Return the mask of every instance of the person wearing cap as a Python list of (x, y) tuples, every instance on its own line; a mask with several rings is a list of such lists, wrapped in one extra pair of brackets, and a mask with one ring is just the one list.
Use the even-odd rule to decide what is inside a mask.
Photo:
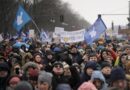
[(62, 62), (58, 61), (57, 61), (53, 64), (52, 75), (53, 73), (52, 82), (52, 90), (56, 90), (56, 87), (59, 85), (57, 84), (64, 83), (64, 71)]
[(6, 83), (7, 85), (6, 81), (10, 74), (10, 70), (8, 64), (4, 62), (5, 63), (0, 63), (0, 90), (6, 90), (6, 85), (7, 87)]
[[(70, 74), (67, 73), (67, 75), (64, 75), (64, 67), (66, 67), (65, 65), (63, 68), (63, 63), (59, 61), (58, 61), (54, 63), (53, 67), (53, 71), (52, 74), (53, 72), (52, 83), (52, 90), (58, 90), (55, 88), (57, 88), (59, 84), (66, 84), (70, 85), (71, 88), (78, 88), (77, 87), (80, 80), (80, 77), (78, 76), (78, 72), (74, 66), (73, 66), (69, 68), (71, 73), (72, 74), (68, 73)], [(77, 89), (73, 89), (75, 90)]]
[(38, 86), (36, 90), (52, 90), (52, 84), (51, 86), (52, 80), (52, 74), (44, 71), (40, 72), (40, 73), (38, 77)]
[(110, 76), (112, 68), (109, 62), (105, 61), (103, 61), (101, 67), (101, 73), (102, 71), (104, 78), (105, 76), (106, 82), (109, 86), (110, 80)]
[(81, 79), (80, 84), (82, 84), (82, 83), (90, 80), (91, 78), (92, 73), (95, 69), (96, 71), (96, 63), (93, 61), (88, 61), (85, 66), (84, 71), (81, 75)]
[(117, 90), (130, 90), (128, 89), (127, 88), (127, 83), (125, 74), (124, 70), (120, 67), (117, 67), (113, 68), (111, 73), (110, 80), (110, 88), (114, 87), (117, 88), (119, 89)]

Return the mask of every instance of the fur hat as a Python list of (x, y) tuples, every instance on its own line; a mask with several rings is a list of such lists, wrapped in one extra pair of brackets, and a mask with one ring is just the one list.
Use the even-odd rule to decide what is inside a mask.
[(120, 67), (117, 67), (113, 69), (112, 70), (110, 77), (111, 82), (113, 82), (119, 80), (125, 80), (126, 79), (124, 70)]
[(38, 77), (38, 83), (45, 82), (47, 82), (51, 87), (52, 79), (52, 74), (51, 74), (47, 72), (43, 71), (42, 73), (41, 71)]
[(16, 86), (14, 90), (33, 90), (33, 88), (31, 84), (29, 82), (25, 81), (20, 81), (22, 82), (19, 82)]
[(37, 64), (33, 62), (27, 62), (23, 67), (23, 71), (25, 71), (26, 72), (29, 67), (38, 68)]

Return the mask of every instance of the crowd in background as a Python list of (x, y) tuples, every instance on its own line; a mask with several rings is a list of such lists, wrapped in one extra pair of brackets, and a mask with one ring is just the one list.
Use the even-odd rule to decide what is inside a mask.
[[(0, 44), (0, 90), (130, 90), (130, 46), (128, 41), (118, 41), (117, 39), (109, 40), (100, 39), (95, 42), (91, 45), (87, 45), (85, 42), (73, 43), (47, 43), (43, 44), (39, 41), (35, 41), (31, 43), (29, 43), (30, 47), (26, 47), (24, 44), (19, 47), (13, 46), (13, 40), (9, 39), (11, 40), (3, 40)], [(19, 37), (16, 41), (21, 41)]]

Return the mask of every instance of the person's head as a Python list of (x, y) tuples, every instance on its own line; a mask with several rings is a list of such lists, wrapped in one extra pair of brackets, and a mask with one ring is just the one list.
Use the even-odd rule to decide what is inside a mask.
[(53, 73), (56, 75), (62, 75), (64, 73), (63, 66), (62, 62), (56, 61), (53, 66)]
[(25, 64), (22, 69), (23, 69), (23, 71), (24, 79), (27, 80), (32, 84), (36, 85), (39, 71), (38, 65), (36, 63), (32, 62), (29, 62)]
[(26, 46), (25, 45), (21, 45), (21, 49), (25, 51), (26, 51)]
[(101, 71), (94, 70), (96, 71), (93, 71), (91, 78), (91, 80), (98, 90), (100, 90), (104, 88), (105, 86), (105, 79)]
[(64, 76), (71, 76), (70, 67), (65, 61), (63, 64), (64, 72)]
[(22, 81), (20, 82), (15, 86), (14, 90), (33, 90), (33, 86), (28, 82), (26, 81)]
[(102, 49), (104, 50), (101, 50), (101, 59), (103, 59), (103, 60), (107, 58), (108, 52), (106, 49)]
[(119, 57), (119, 61), (121, 64), (125, 64), (127, 59), (127, 55), (128, 54), (124, 53)]
[(123, 69), (119, 67), (115, 67), (117, 68), (113, 68), (111, 74), (110, 78), (111, 82), (111, 86), (114, 87), (120, 88), (118, 89), (120, 90), (125, 90), (126, 86), (127, 86), (126, 81), (125, 73)]
[(98, 79), (94, 79), (93, 83), (96, 87), (98, 90), (100, 90), (102, 87), (103, 82), (104, 83), (102, 80)]
[(40, 53), (36, 53), (34, 56), (34, 61), (37, 63), (41, 63), (42, 61), (42, 55)]
[(46, 52), (46, 56), (48, 60), (51, 60), (53, 57), (53, 53), (49, 50), (47, 51)]
[(29, 68), (28, 71), (28, 80), (33, 86), (37, 86), (38, 74), (39, 74), (38, 69)]
[(0, 56), (0, 63), (2, 63), (6, 62), (6, 59), (2, 56)]
[(128, 45), (126, 46), (124, 46), (124, 51), (125, 53), (130, 54), (130, 46)]
[(90, 76), (91, 76), (93, 71), (96, 70), (96, 63), (92, 61), (88, 61), (85, 66), (84, 70), (85, 74), (89, 75)]
[(85, 53), (82, 58), (84, 62), (87, 62), (88, 60), (88, 53)]
[(70, 51), (72, 53), (77, 53), (78, 51), (75, 45), (72, 45)]
[(104, 75), (110, 75), (111, 73), (111, 65), (108, 63), (110, 62), (104, 61), (101, 66), (101, 70)]
[(41, 72), (38, 77), (38, 90), (49, 90), (51, 87), (52, 79), (52, 75), (49, 73), (45, 72)]
[(98, 90), (92, 82), (85, 82), (79, 86), (78, 90)]
[(0, 78), (4, 78), (8, 76), (9, 74), (9, 67), (7, 63), (0, 63)]
[(62, 83), (64, 84), (58, 84), (58, 87), (57, 85), (56, 90), (72, 90), (72, 89), (69, 84)]
[(92, 52), (89, 56), (89, 61), (91, 61), (98, 62), (98, 58), (97, 57), (96, 52)]
[(7, 81), (7, 85), (13, 89), (14, 89), (17, 84), (21, 81), (21, 78), (19, 76), (15, 75), (11, 76), (10, 76)]

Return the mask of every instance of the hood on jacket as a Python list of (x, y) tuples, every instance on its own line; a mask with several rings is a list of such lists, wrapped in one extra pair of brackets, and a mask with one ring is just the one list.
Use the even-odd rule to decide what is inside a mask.
[(22, 67), (24, 72), (26, 72), (29, 67), (38, 68), (37, 64), (33, 62), (28, 62)]
[(79, 90), (97, 90), (94, 84), (90, 82), (84, 82), (83, 85), (82, 83), (78, 89)]
[(98, 70), (94, 71), (93, 72), (91, 78), (92, 82), (93, 81), (96, 79), (98, 79), (102, 81), (103, 82), (101, 90), (107, 90), (106, 87), (107, 89), (107, 85), (104, 77), (101, 71), (96, 71)]

